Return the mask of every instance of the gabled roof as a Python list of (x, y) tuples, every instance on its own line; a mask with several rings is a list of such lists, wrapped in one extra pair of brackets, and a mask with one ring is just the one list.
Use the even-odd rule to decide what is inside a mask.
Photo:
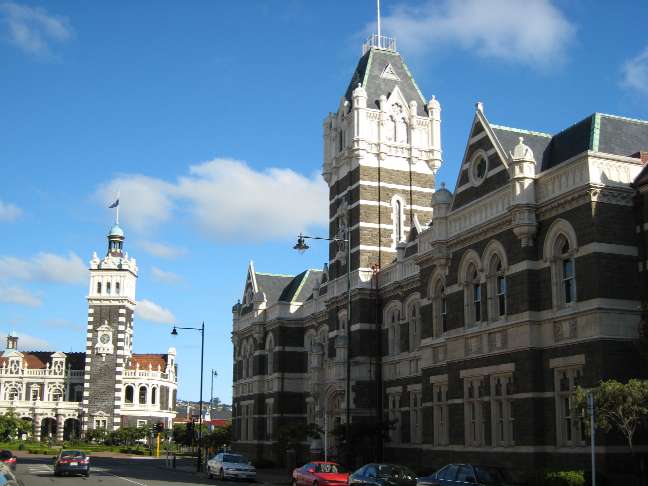
[(497, 138), (502, 148), (507, 156), (512, 152), (514, 147), (518, 144), (519, 137), (523, 137), (525, 145), (529, 146), (532, 150), (537, 163), (541, 163), (547, 152), (547, 149), (552, 139), (551, 135), (539, 132), (536, 132), (491, 124), (492, 131)]
[(296, 277), (288, 275), (282, 275), (256, 272), (256, 279), (259, 291), (264, 293), (268, 303), (273, 303), (278, 301), (284, 290), (293, 280)]
[(148, 369), (150, 364), (153, 370), (157, 370), (158, 365), (162, 371), (166, 368), (168, 359), (168, 354), (133, 354), (130, 359), (130, 369), (136, 369), (138, 363), (140, 369)]
[[(24, 351), (19, 352), (23, 355), (23, 361), (29, 369), (46, 369), (47, 363), (51, 363), (51, 357), (54, 353), (47, 351), (36, 351), (32, 352)], [(66, 368), (68, 365), (74, 370), (83, 370), (85, 365), (85, 352), (71, 352), (66, 354)], [(0, 358), (0, 365), (4, 364), (8, 364), (8, 359), (3, 357), (4, 358)]]
[(323, 272), (319, 270), (310, 269), (296, 276), (284, 289), (279, 297), (279, 301), (286, 302), (304, 302), (310, 298), (315, 288), (319, 283), (322, 277)]
[[(345, 93), (345, 99), (351, 102), (353, 91), (360, 83), (367, 93), (367, 107), (378, 109), (378, 101), (381, 95), (388, 96), (397, 85), (408, 102), (413, 100), (417, 102), (417, 115), (426, 117), (427, 113), (426, 102), (404, 61), (398, 52), (384, 49), (370, 48), (360, 59)], [(389, 76), (382, 75), (388, 66), (392, 66), (389, 72), (394, 74)]]

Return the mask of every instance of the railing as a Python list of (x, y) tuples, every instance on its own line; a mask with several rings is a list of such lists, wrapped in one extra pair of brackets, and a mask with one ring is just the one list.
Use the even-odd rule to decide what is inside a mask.
[(46, 377), (59, 378), (74, 377), (76, 378), (84, 376), (84, 370), (71, 370), (63, 372), (57, 372), (53, 369), (36, 369), (22, 368), (16, 371), (14, 371), (6, 367), (4, 367), (0, 369), (0, 376), (9, 376), (18, 377), (22, 376), (37, 377)]
[(131, 378), (145, 378), (154, 379), (169, 380), (169, 374), (160, 371), (146, 370), (126, 370), (124, 373), (124, 377)]
[(413, 257), (411, 257), (405, 260), (395, 262), (383, 268), (378, 274), (379, 284), (381, 288), (390, 284), (418, 274), (418, 266)]
[(363, 55), (367, 52), (372, 48), (376, 48), (394, 51), (396, 51), (396, 39), (384, 36), (380, 36), (376, 34), (372, 34), (363, 45)]
[(69, 410), (76, 410), (82, 408), (82, 402), (68, 401), (47, 401), (38, 399), (40, 400), (0, 400), (0, 409), (13, 408), (35, 407), (40, 408), (53, 408)]

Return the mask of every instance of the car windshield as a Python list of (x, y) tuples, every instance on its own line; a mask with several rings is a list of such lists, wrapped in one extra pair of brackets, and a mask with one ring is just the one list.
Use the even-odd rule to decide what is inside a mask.
[(316, 465), (315, 469), (317, 473), (328, 473), (332, 474), (341, 473), (345, 473), (348, 471), (344, 467), (338, 464), (332, 463), (320, 463)]
[(80, 451), (76, 450), (65, 450), (61, 452), (61, 456), (62, 458), (79, 457), (83, 457), (84, 453)]
[(508, 480), (507, 476), (505, 473), (505, 471), (499, 468), (486, 466), (476, 466), (474, 467), (478, 482), (487, 484), (492, 483), (504, 482)]
[(402, 466), (386, 465), (382, 465), (378, 468), (381, 476), (396, 478), (415, 478), (415, 474), (410, 470)]
[(11, 459), (9, 458), (13, 457), (12, 452), (7, 450), (4, 450), (0, 451), (0, 460)]
[(223, 456), (223, 462), (230, 463), (234, 463), (247, 464), (248, 461), (243, 455), (228, 454)]

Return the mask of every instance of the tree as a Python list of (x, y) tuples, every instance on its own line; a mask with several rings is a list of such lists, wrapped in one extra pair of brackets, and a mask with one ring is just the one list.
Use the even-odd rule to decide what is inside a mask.
[(595, 421), (597, 427), (606, 432), (615, 429), (622, 433), (634, 457), (634, 435), (644, 419), (648, 418), (648, 380), (630, 379), (626, 385), (615, 380), (601, 381), (599, 385), (589, 391), (577, 386), (575, 397), (580, 407), (586, 407), (588, 392), (593, 394), (595, 406)]
[(10, 409), (4, 414), (0, 416), (0, 440), (5, 441), (19, 437), (23, 434), (29, 433), (31, 431), (32, 425), (30, 421), (19, 418), (14, 412), (14, 411)]
[(231, 424), (228, 424), (222, 427), (216, 427), (212, 432), (208, 434), (203, 437), (205, 447), (211, 449), (215, 450), (219, 450), (222, 446), (231, 444)]
[(286, 451), (292, 449), (299, 453), (301, 452), (305, 442), (309, 439), (315, 439), (320, 438), (322, 431), (317, 424), (311, 423), (300, 423), (289, 423), (279, 426), (276, 438), (281, 456), (282, 460), (286, 455)]

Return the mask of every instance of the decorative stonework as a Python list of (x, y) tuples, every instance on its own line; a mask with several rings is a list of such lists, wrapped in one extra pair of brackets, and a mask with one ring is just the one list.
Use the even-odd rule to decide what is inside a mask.
[(554, 321), (553, 331), (554, 337), (554, 341), (557, 343), (563, 341), (577, 338), (577, 319), (566, 319), (561, 321)]

